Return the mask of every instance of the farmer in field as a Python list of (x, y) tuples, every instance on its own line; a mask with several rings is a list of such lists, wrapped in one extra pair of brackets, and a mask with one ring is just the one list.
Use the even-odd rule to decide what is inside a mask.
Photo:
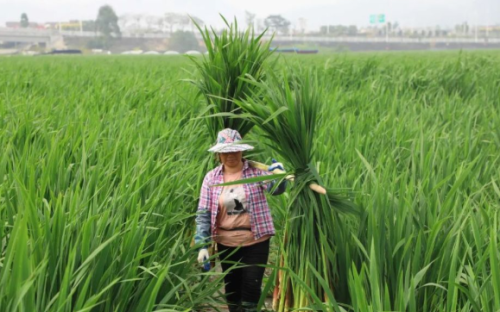
[[(241, 136), (236, 130), (224, 129), (218, 133), (217, 143), (209, 151), (218, 154), (221, 165), (212, 170), (205, 176), (202, 187), (196, 220), (196, 228), (195, 243), (207, 243), (213, 240), (217, 245), (222, 268), (225, 273), (225, 290), (227, 303), (230, 311), (255, 311), (261, 294), (261, 286), (265, 267), (259, 266), (267, 264), (269, 252), (269, 238), (275, 234), (271, 213), (264, 193), (273, 189), (274, 182), (245, 184), (226, 186), (211, 186), (237, 180), (267, 175), (275, 169), (283, 169), (282, 164), (274, 162), (266, 171), (252, 167), (242, 155), (244, 151), (253, 149), (251, 145), (241, 143)], [(198, 260), (201, 264), (210, 256), (206, 247), (199, 251)], [(273, 195), (282, 194), (286, 188), (286, 182), (282, 182), (274, 191)], [(229, 270), (237, 262), (241, 263), (236, 269)]]

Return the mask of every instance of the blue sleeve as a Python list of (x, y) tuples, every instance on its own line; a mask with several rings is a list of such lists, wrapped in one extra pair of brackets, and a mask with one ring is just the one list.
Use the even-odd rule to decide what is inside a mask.
[[(272, 195), (274, 196), (283, 194), (286, 190), (287, 185), (287, 181), (285, 178), (271, 194)], [(267, 188), (268, 191), (271, 192), (275, 186), (276, 182), (276, 180), (272, 180), (274, 181), (269, 182)]]
[(208, 179), (208, 174), (204, 179), (201, 190), (196, 219), (195, 218), (196, 226), (196, 231), (194, 239), (195, 244), (206, 244), (210, 243), (211, 239), (211, 218), (210, 203), (213, 201), (210, 197), (210, 191)]
[[(210, 239), (211, 233), (211, 216), (210, 211), (206, 210), (208, 211), (199, 211), (197, 212), (196, 221), (196, 233), (194, 238), (195, 244), (207, 244), (211, 242), (211, 237)], [(203, 247), (201, 248), (207, 248), (207, 246)]]

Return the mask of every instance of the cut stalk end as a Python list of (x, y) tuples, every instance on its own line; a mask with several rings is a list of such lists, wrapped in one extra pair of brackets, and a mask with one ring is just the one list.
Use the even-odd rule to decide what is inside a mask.
[(312, 190), (320, 194), (325, 195), (327, 194), (326, 189), (323, 187), (315, 183), (311, 183), (309, 186)]

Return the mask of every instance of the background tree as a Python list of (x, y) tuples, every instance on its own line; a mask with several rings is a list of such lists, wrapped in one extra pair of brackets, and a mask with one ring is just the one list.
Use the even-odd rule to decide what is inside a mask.
[(178, 21), (178, 13), (168, 12), (164, 14), (164, 23), (166, 27), (168, 27), (170, 35), (171, 33), (172, 35), (174, 27), (177, 25)]
[(325, 26), (320, 26), (320, 33), (323, 34), (328, 34), (331, 36), (355, 36), (358, 34), (358, 30), (356, 25), (345, 26), (343, 25), (323, 25)]
[(291, 25), (290, 21), (289, 21), (280, 15), (269, 15), (264, 21), (264, 25), (268, 28), (273, 32), (276, 32), (282, 34), (287, 34), (289, 30), (290, 25)]
[(307, 20), (304, 18), (299, 18), (298, 21), (298, 30), (300, 34), (304, 34), (306, 32), (307, 24)]
[(435, 36), (437, 37), (441, 37), (442, 35), (442, 31), (440, 25), (436, 25), (435, 30)]
[(196, 38), (194, 33), (189, 31), (177, 30), (172, 35), (169, 41), (168, 47), (171, 50), (177, 51), (182, 53), (187, 51), (194, 50), (199, 50), (200, 46), (198, 41)]
[(121, 31), (126, 31), (130, 32), (133, 29), (134, 21), (133, 15), (129, 14), (125, 14), (118, 17), (118, 24), (120, 28)]
[(154, 32), (158, 30), (159, 20), (162, 19), (158, 17), (153, 15), (145, 15), (143, 19), (146, 26), (146, 32)]
[(131, 21), (133, 32), (137, 34), (146, 32), (146, 21), (145, 23), (146, 16), (143, 14), (133, 14), (132, 17), (132, 21)]
[(257, 19), (254, 21), (256, 29), (257, 32), (261, 32), (261, 33), (265, 30), (265, 26), (262, 19)]
[(455, 26), (455, 30), (456, 34), (463, 35), (467, 35), (469, 32), (470, 27), (469, 26), (467, 22), (463, 22), (462, 24), (459, 24)]
[(205, 23), (204, 22), (201, 18), (194, 16), (190, 16), (190, 19), (191, 31), (194, 32), (198, 30), (195, 27), (195, 23), (199, 25), (201, 27), (203, 27)]
[(185, 28), (191, 25), (191, 20), (187, 14), (179, 14), (178, 17), (178, 24), (181, 30), (185, 30)]
[(200, 26), (204, 24), (202, 20), (200, 18), (193, 16), (190, 18), (187, 14), (182, 14), (171, 12), (166, 12), (163, 18), (164, 24), (167, 28), (168, 28), (170, 33), (173, 34), (174, 30), (175, 29), (180, 30), (184, 30), (187, 26), (191, 26), (192, 30), (194, 30), (193, 24), (191, 20), (191, 18), (199, 24)]
[(156, 27), (159, 31), (163, 33), (164, 31), (165, 33), (165, 22), (163, 18), (164, 17), (157, 17), (156, 20)]
[(350, 36), (357, 36), (358, 32), (357, 26), (355, 25), (350, 25), (347, 30), (347, 35)]
[(245, 12), (245, 19), (248, 27), (254, 27), (255, 17), (256, 19), (256, 14), (246, 11)]
[(22, 13), (20, 22), (20, 26), (23, 28), (27, 28), (29, 25), (29, 21), (28, 17), (26, 13)]
[(392, 30), (394, 34), (395, 33), (399, 31), (400, 30), (400, 26), (399, 22), (396, 21), (392, 26)]
[(108, 42), (113, 36), (117, 37), (121, 36), (121, 32), (118, 23), (118, 18), (112, 7), (108, 5), (100, 7), (96, 21), (96, 30), (100, 32)]
[(92, 32), (96, 31), (96, 24), (95, 20), (84, 20), (82, 23), (82, 27), (83, 31), (88, 31)]
[(323, 25), (321, 26), (320, 27), (320, 32), (321, 34), (325, 34), (329, 33), (329, 28), (328, 30), (329, 26), (331, 30), (332, 28), (332, 26), (327, 25)]

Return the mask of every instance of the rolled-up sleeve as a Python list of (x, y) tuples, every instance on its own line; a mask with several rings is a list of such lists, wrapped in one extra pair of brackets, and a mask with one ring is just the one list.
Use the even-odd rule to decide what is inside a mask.
[(194, 239), (196, 244), (208, 244), (211, 240), (211, 214), (210, 207), (211, 203), (209, 181), (209, 175), (207, 174), (204, 179), (201, 189), (199, 202), (197, 210), (197, 215), (195, 220), (196, 224), (196, 233)]

